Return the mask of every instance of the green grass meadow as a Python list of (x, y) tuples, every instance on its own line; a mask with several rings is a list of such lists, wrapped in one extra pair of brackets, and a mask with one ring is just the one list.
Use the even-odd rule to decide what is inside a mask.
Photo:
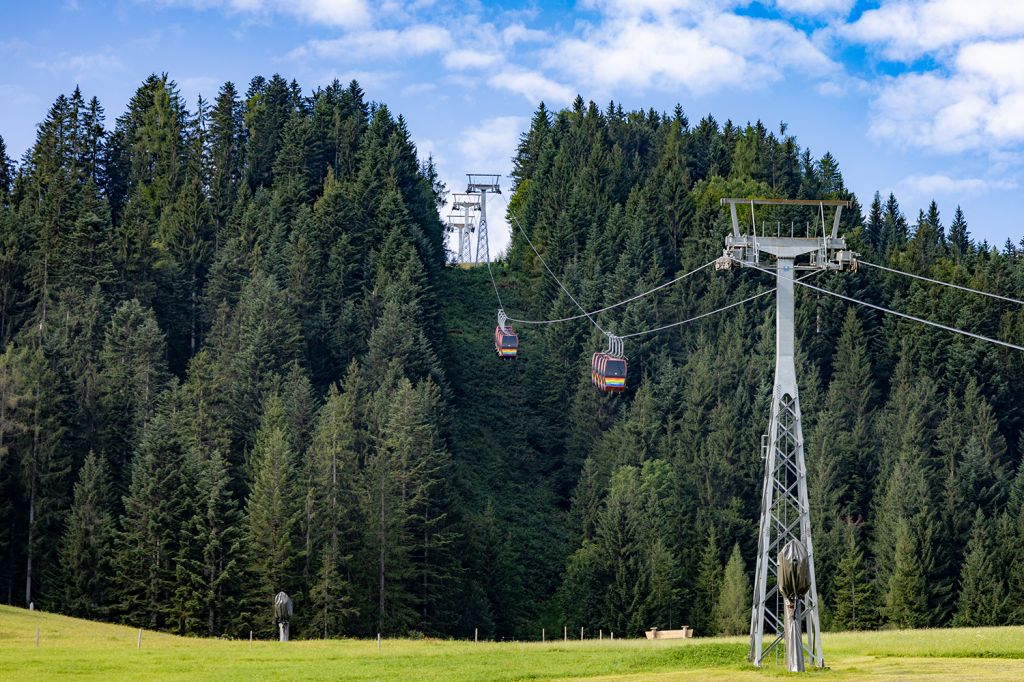
[[(141, 650), (137, 648), (137, 629), (0, 606), (0, 678), (7, 680), (265, 680), (500, 680), (739, 680), (790, 676), (777, 666), (756, 671), (745, 662), (746, 638), (722, 638), (679, 640), (595, 640), (539, 643), (480, 643), (433, 640), (384, 640), (379, 654), (375, 640), (294, 641), (289, 644), (185, 638), (144, 631)], [(827, 670), (808, 673), (811, 679), (874, 680), (1024, 680), (1024, 627), (855, 633), (827, 633), (825, 640)]]

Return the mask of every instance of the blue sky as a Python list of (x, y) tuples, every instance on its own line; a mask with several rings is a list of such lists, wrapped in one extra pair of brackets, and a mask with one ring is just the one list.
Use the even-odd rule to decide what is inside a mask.
[[(740, 123), (759, 118), (775, 130), (781, 120), (817, 156), (829, 150), (839, 161), (847, 184), (866, 205), (875, 191), (895, 191), (910, 221), (934, 197), (947, 224), (957, 204), (964, 208), (973, 234), (997, 244), (1024, 236), (1019, 204), (1024, 157), (1024, 2), (1005, 0), (574, 0), (519, 2), (443, 2), (439, 0), (71, 0), (49, 3), (0, 0), (0, 132), (17, 158), (34, 140), (34, 129), (56, 96), (80, 86), (86, 96), (98, 95), (111, 123), (148, 73), (168, 71), (192, 106), (199, 93), (211, 100), (222, 82), (232, 80), (243, 92), (253, 74), (294, 76), (307, 92), (334, 79), (358, 79), (370, 97), (405, 115), (422, 156), (432, 153), (450, 189), (459, 190), (466, 172), (508, 173), (517, 138), (540, 100), (555, 108), (567, 105), (578, 92), (602, 105), (612, 98), (626, 106), (670, 111), (678, 101), (694, 123), (707, 113)], [(492, 223), (492, 238), (499, 248), (507, 241), (507, 225)]]

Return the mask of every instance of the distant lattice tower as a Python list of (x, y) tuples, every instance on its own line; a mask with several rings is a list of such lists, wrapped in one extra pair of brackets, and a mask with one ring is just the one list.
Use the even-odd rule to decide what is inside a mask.
[[(848, 201), (722, 199), (722, 204), (731, 207), (732, 234), (727, 237), (723, 255), (716, 263), (716, 269), (729, 269), (735, 265), (775, 271), (777, 307), (777, 352), (769, 429), (761, 448), (765, 465), (750, 632), (749, 660), (758, 666), (783, 642), (785, 609), (779, 587), (778, 553), (792, 540), (799, 541), (807, 551), (810, 589), (795, 603), (795, 613), (808, 640), (800, 640), (803, 652), (815, 667), (824, 667), (819, 618), (819, 604), (815, 578), (806, 471), (794, 353), (794, 271), (848, 270), (856, 267), (855, 254), (847, 250), (845, 240), (837, 235), (842, 208), (850, 205)], [(756, 205), (812, 206), (819, 208), (821, 233), (802, 237), (775, 235), (758, 234), (753, 212)], [(751, 232), (741, 234), (736, 205), (750, 205)], [(826, 229), (824, 212), (826, 207), (835, 207), (835, 215), (830, 232)], [(772, 640), (765, 645), (766, 627)]]
[(449, 220), (450, 224), (458, 230), (458, 249), (456, 255), (457, 262), (461, 264), (473, 263), (472, 254), (471, 237), (477, 226), (481, 195), (469, 194), (453, 194), (453, 211), (462, 213), (451, 213)]
[(501, 175), (491, 174), (467, 174), (468, 180), (466, 193), (478, 195), (480, 199), (479, 210), (479, 216), (477, 226), (477, 241), (476, 262), (481, 263), (490, 262), (486, 208), (486, 197), (488, 193), (501, 193), (499, 181)]

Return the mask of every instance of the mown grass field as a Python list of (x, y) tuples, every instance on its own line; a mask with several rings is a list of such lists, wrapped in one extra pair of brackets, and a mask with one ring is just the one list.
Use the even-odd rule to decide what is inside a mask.
[[(192, 639), (144, 631), (141, 650), (136, 648), (137, 630), (0, 606), (0, 678), (5, 680), (124, 679), (184, 680), (201, 679), (250, 681), (256, 679), (303, 680), (612, 680), (742, 680), (788, 676), (779, 668), (753, 669), (743, 661), (747, 646), (742, 638), (693, 639), (684, 641), (596, 640), (545, 643), (481, 643), (428, 640), (385, 640), (378, 655), (376, 642), (361, 640), (309, 641), (282, 643)], [(1024, 680), (1024, 627), (827, 634), (825, 641), (828, 670), (810, 673), (810, 679), (875, 680)], [(38, 649), (35, 642), (37, 626), (41, 637)]]

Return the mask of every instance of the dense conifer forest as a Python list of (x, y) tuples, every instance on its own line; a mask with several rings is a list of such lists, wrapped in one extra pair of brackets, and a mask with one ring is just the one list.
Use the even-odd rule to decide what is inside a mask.
[[(283, 589), (296, 599), (292, 632), (301, 637), (393, 635), (517, 638), (582, 627), (634, 636), (647, 628), (688, 624), (702, 634), (746, 631), (774, 351), (773, 301), (769, 296), (687, 326), (629, 340), (630, 386), (623, 396), (599, 396), (590, 385), (589, 358), (604, 342), (586, 320), (520, 330), (520, 357), (511, 363), (495, 358), (490, 339), (497, 305), (487, 269), (450, 267), (440, 213), (447, 196), (431, 162), (420, 162), (405, 121), (351, 83), (307, 91), (279, 76), (254, 78), (243, 93), (230, 83), (190, 109), (166, 74), (144, 81), (120, 116), (108, 123), (102, 104), (77, 90), (54, 101), (32, 147), (17, 164), (0, 148), (0, 595), (8, 603), (196, 635), (272, 635), (271, 597)], [(1024, 623), (1024, 355), (800, 290), (797, 302), (799, 367), (817, 569), (825, 626), (832, 629)], [(722, 196), (852, 199), (840, 230), (869, 261), (1017, 298), (1024, 296), (1024, 242), (996, 247), (973, 239), (962, 211), (943, 216), (935, 204), (906, 214), (894, 196), (875, 196), (865, 208), (844, 186), (837, 159), (802, 148), (787, 129), (670, 115), (577, 101), (566, 111), (537, 109), (516, 153), (507, 208), (584, 307), (593, 310), (649, 289), (717, 256), (727, 229)], [(818, 277), (827, 289), (1014, 343), (1024, 343), (1024, 310), (1015, 305), (871, 270)], [(709, 271), (598, 317), (619, 335), (677, 321), (741, 299), (771, 285), (764, 274)], [(545, 320), (577, 313), (518, 231), (493, 272), (509, 315)]]

